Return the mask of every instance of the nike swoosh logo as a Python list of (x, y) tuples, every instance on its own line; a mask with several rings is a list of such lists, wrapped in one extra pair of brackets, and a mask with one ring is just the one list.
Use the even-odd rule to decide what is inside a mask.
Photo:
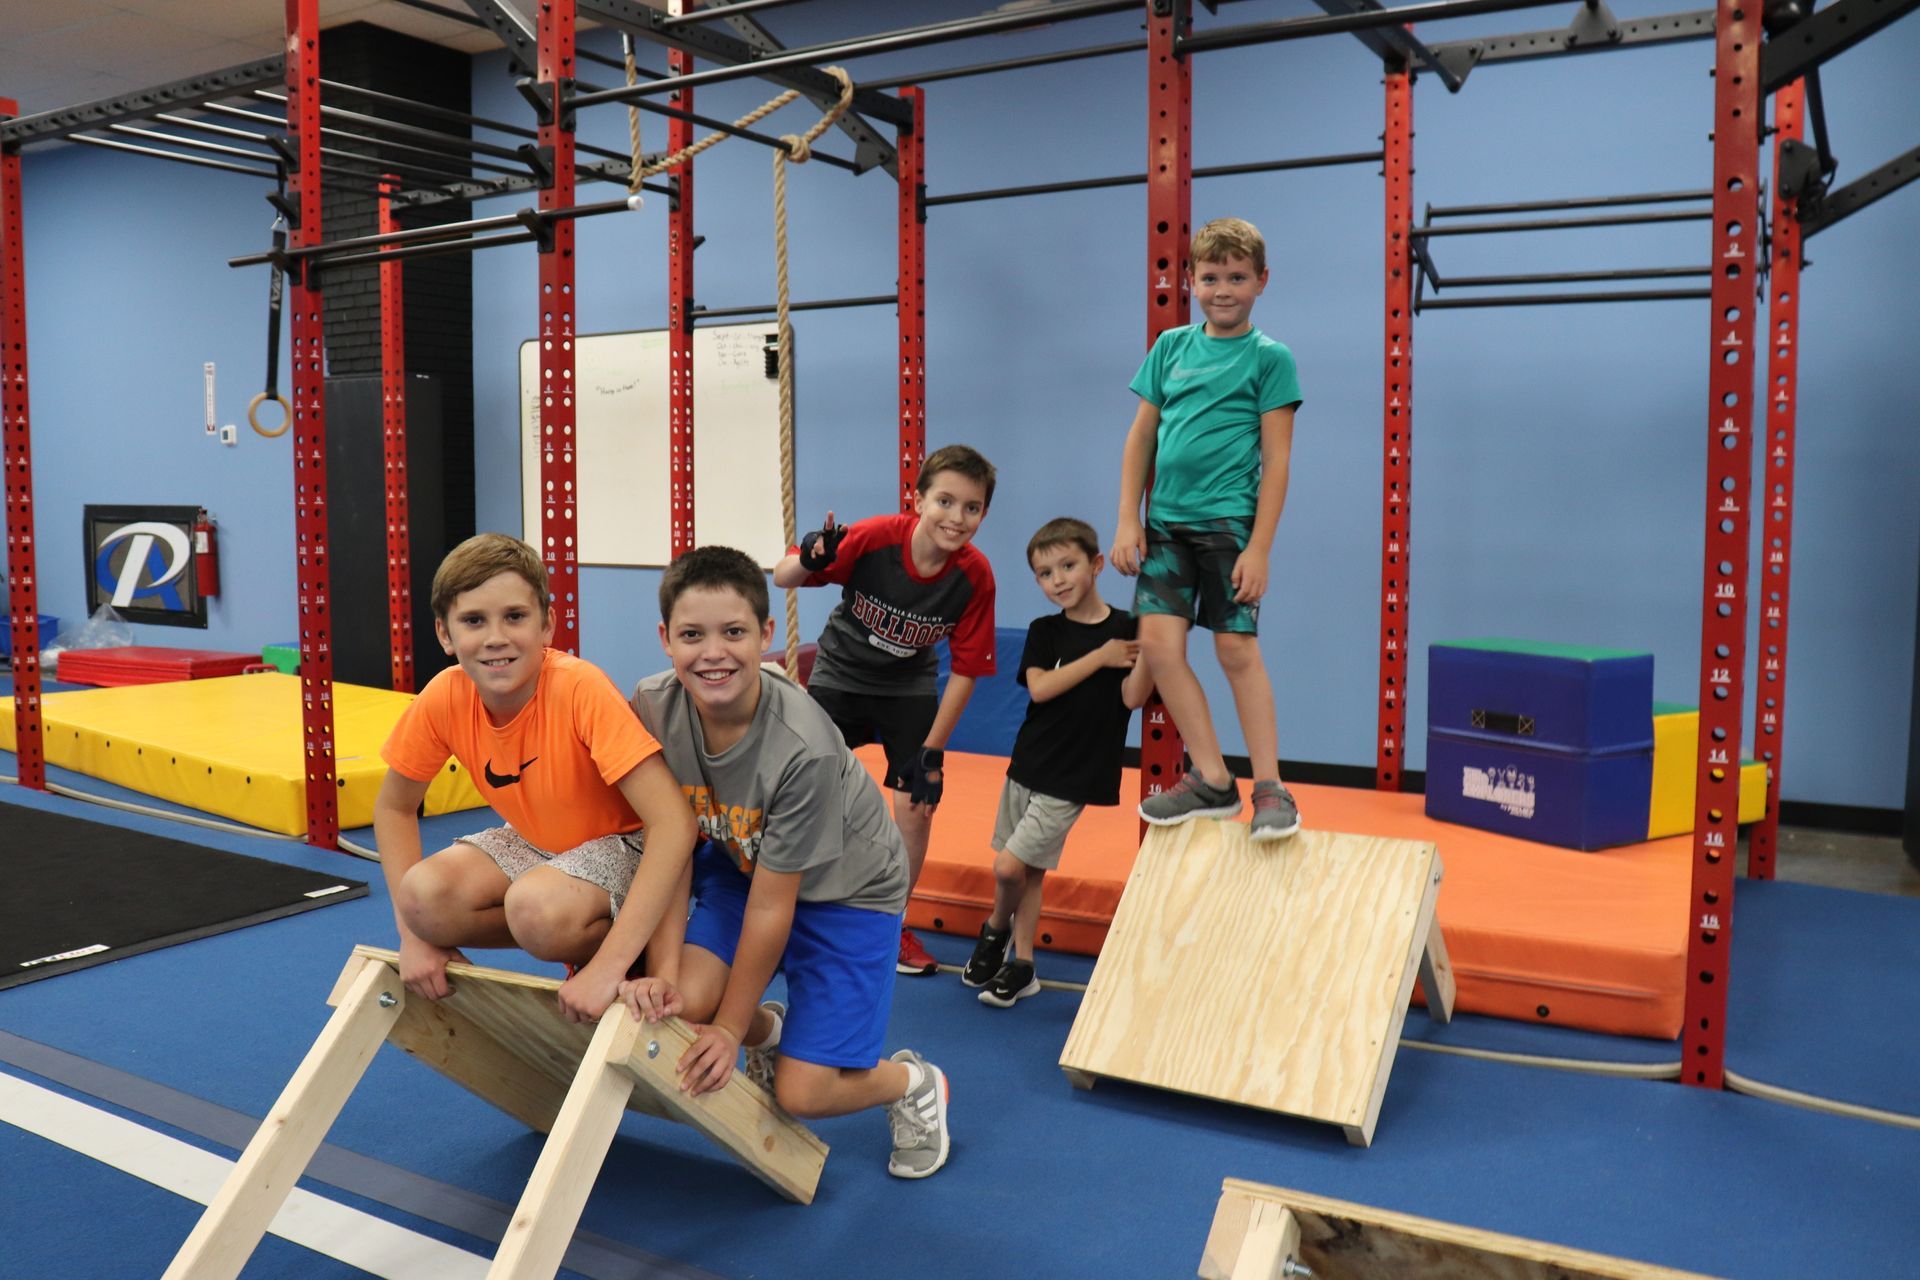
[(500, 788), (519, 783), (525, 770), (539, 758), (535, 757), (522, 762), (519, 773), (508, 775), (496, 774), (491, 768), (490, 760), (483, 768), (484, 778), (490, 787)]

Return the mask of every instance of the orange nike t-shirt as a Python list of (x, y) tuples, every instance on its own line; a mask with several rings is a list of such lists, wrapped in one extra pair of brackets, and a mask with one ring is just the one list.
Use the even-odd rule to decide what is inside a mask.
[(555, 649), (547, 649), (533, 699), (507, 725), (492, 725), (472, 679), (457, 665), (439, 672), (401, 716), (380, 754), (389, 767), (415, 782), (431, 781), (451, 757), (469, 771), (480, 794), (524, 839), (549, 854), (559, 854), (600, 836), (633, 831), (643, 825), (614, 784), (660, 748), (607, 676), (593, 664)]

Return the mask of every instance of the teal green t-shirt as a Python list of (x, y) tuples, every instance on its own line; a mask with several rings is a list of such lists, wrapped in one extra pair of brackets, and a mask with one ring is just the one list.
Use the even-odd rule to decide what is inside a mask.
[(1255, 329), (1232, 339), (1210, 338), (1199, 323), (1164, 331), (1156, 341), (1129, 388), (1161, 411), (1148, 518), (1165, 523), (1184, 523), (1255, 514), (1261, 470), (1260, 417), (1265, 413), (1303, 400), (1291, 350)]

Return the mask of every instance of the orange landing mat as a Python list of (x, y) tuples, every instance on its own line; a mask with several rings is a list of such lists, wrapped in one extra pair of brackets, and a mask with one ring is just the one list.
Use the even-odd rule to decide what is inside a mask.
[[(1611, 1033), (1671, 1039), (1682, 1024), (1690, 838), (1681, 836), (1588, 854), (1426, 819), (1421, 796), (1290, 783), (1307, 825), (1317, 829), (1430, 841), (1437, 845), (1446, 871), (1437, 908), (1458, 983), (1458, 1010)], [(912, 926), (972, 937), (984, 922), (993, 898), (991, 837), (1006, 759), (949, 751), (946, 793), (935, 823), (931, 850), (907, 914)], [(1068, 840), (1059, 870), (1048, 874), (1040, 928), (1041, 946), (1087, 954), (1098, 953), (1140, 842), (1138, 819), (1129, 801), (1116, 808), (1087, 808)], [(856, 753), (878, 778), (884, 759), (876, 746)], [(1138, 796), (1138, 773), (1127, 770), (1121, 796)]]

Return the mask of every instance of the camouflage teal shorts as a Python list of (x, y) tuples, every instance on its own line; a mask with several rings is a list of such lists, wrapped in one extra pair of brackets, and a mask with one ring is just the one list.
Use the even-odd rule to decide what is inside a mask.
[(1252, 517), (1232, 517), (1193, 523), (1148, 524), (1147, 550), (1137, 582), (1133, 611), (1136, 616), (1159, 614), (1178, 616), (1217, 633), (1257, 634), (1259, 603), (1236, 603), (1231, 571), (1250, 540)]

